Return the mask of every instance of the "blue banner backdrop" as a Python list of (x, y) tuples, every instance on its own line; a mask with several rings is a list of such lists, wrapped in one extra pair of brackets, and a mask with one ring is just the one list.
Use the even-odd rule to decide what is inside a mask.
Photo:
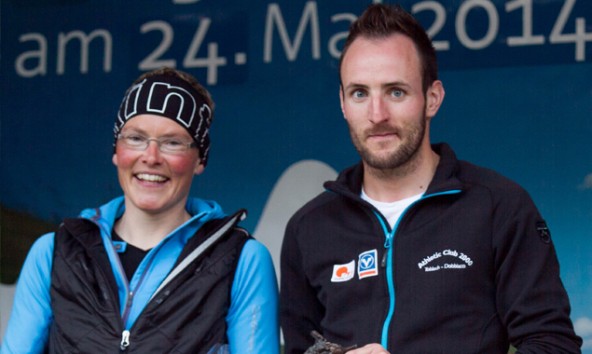
[[(121, 193), (112, 161), (112, 125), (124, 90), (140, 73), (166, 64), (193, 73), (210, 88), (217, 105), (212, 134), (211, 160), (204, 174), (196, 179), (192, 194), (219, 201), (228, 212), (243, 206), (251, 213), (244, 224), (271, 249), (276, 263), (286, 220), (296, 208), (321, 190), (321, 183), (358, 159), (339, 109), (337, 63), (348, 26), (371, 1), (207, 0), (5, 0), (1, 2), (0, 114), (1, 206), (57, 223), (62, 217), (76, 215), (83, 208), (98, 205)], [(419, 0), (399, 2), (421, 20), (433, 39), (441, 62), (441, 76), (447, 92), (446, 100), (432, 127), (433, 141), (448, 141), (460, 157), (497, 170), (523, 185), (533, 197), (550, 226), (562, 267), (562, 276), (571, 299), (577, 332), (585, 338), (584, 353), (592, 353), (592, 152), (590, 145), (592, 132), (592, 2), (586, 0)]]

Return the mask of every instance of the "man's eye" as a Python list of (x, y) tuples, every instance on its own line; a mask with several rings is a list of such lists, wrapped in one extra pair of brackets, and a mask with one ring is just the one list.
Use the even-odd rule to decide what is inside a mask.
[(393, 97), (400, 98), (404, 96), (404, 92), (401, 90), (397, 89), (393, 89), (391, 92), (391, 94)]
[(362, 98), (366, 96), (365, 92), (364, 92), (360, 90), (357, 90), (352, 92), (352, 97), (357, 98)]

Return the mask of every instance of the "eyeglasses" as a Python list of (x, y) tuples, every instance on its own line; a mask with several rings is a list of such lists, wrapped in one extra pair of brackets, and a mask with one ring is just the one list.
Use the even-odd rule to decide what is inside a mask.
[(128, 134), (130, 135), (118, 134), (118, 141), (120, 141), (128, 148), (133, 150), (142, 151), (146, 150), (148, 148), (150, 141), (155, 141), (157, 144), (160, 152), (168, 154), (181, 154), (196, 146), (195, 142), (187, 142), (175, 137), (155, 138), (149, 138), (139, 134)]

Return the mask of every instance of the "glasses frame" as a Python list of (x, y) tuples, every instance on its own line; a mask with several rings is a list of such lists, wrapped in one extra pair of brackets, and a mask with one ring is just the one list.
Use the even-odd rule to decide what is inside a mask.
[[(175, 155), (181, 155), (185, 153), (191, 149), (197, 147), (197, 144), (194, 142), (187, 142), (177, 138), (166, 137), (156, 138), (150, 138), (138, 133), (134, 133), (128, 134), (119, 133), (117, 136), (117, 141), (121, 141), (123, 145), (127, 148), (131, 150), (138, 151), (145, 151), (149, 146), (151, 141), (156, 142), (159, 152), (164, 154)], [(171, 140), (173, 140), (180, 143), (183, 149), (179, 150), (167, 150), (166, 147), (163, 149), (164, 143)], [(145, 139), (142, 146), (130, 144), (128, 138), (135, 137)]]

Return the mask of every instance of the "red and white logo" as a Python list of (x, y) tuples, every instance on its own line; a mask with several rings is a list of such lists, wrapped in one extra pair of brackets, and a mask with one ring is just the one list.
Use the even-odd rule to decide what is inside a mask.
[(355, 273), (355, 260), (353, 260), (346, 264), (337, 264), (333, 266), (333, 272), (331, 282), (344, 282), (350, 280), (354, 277)]

